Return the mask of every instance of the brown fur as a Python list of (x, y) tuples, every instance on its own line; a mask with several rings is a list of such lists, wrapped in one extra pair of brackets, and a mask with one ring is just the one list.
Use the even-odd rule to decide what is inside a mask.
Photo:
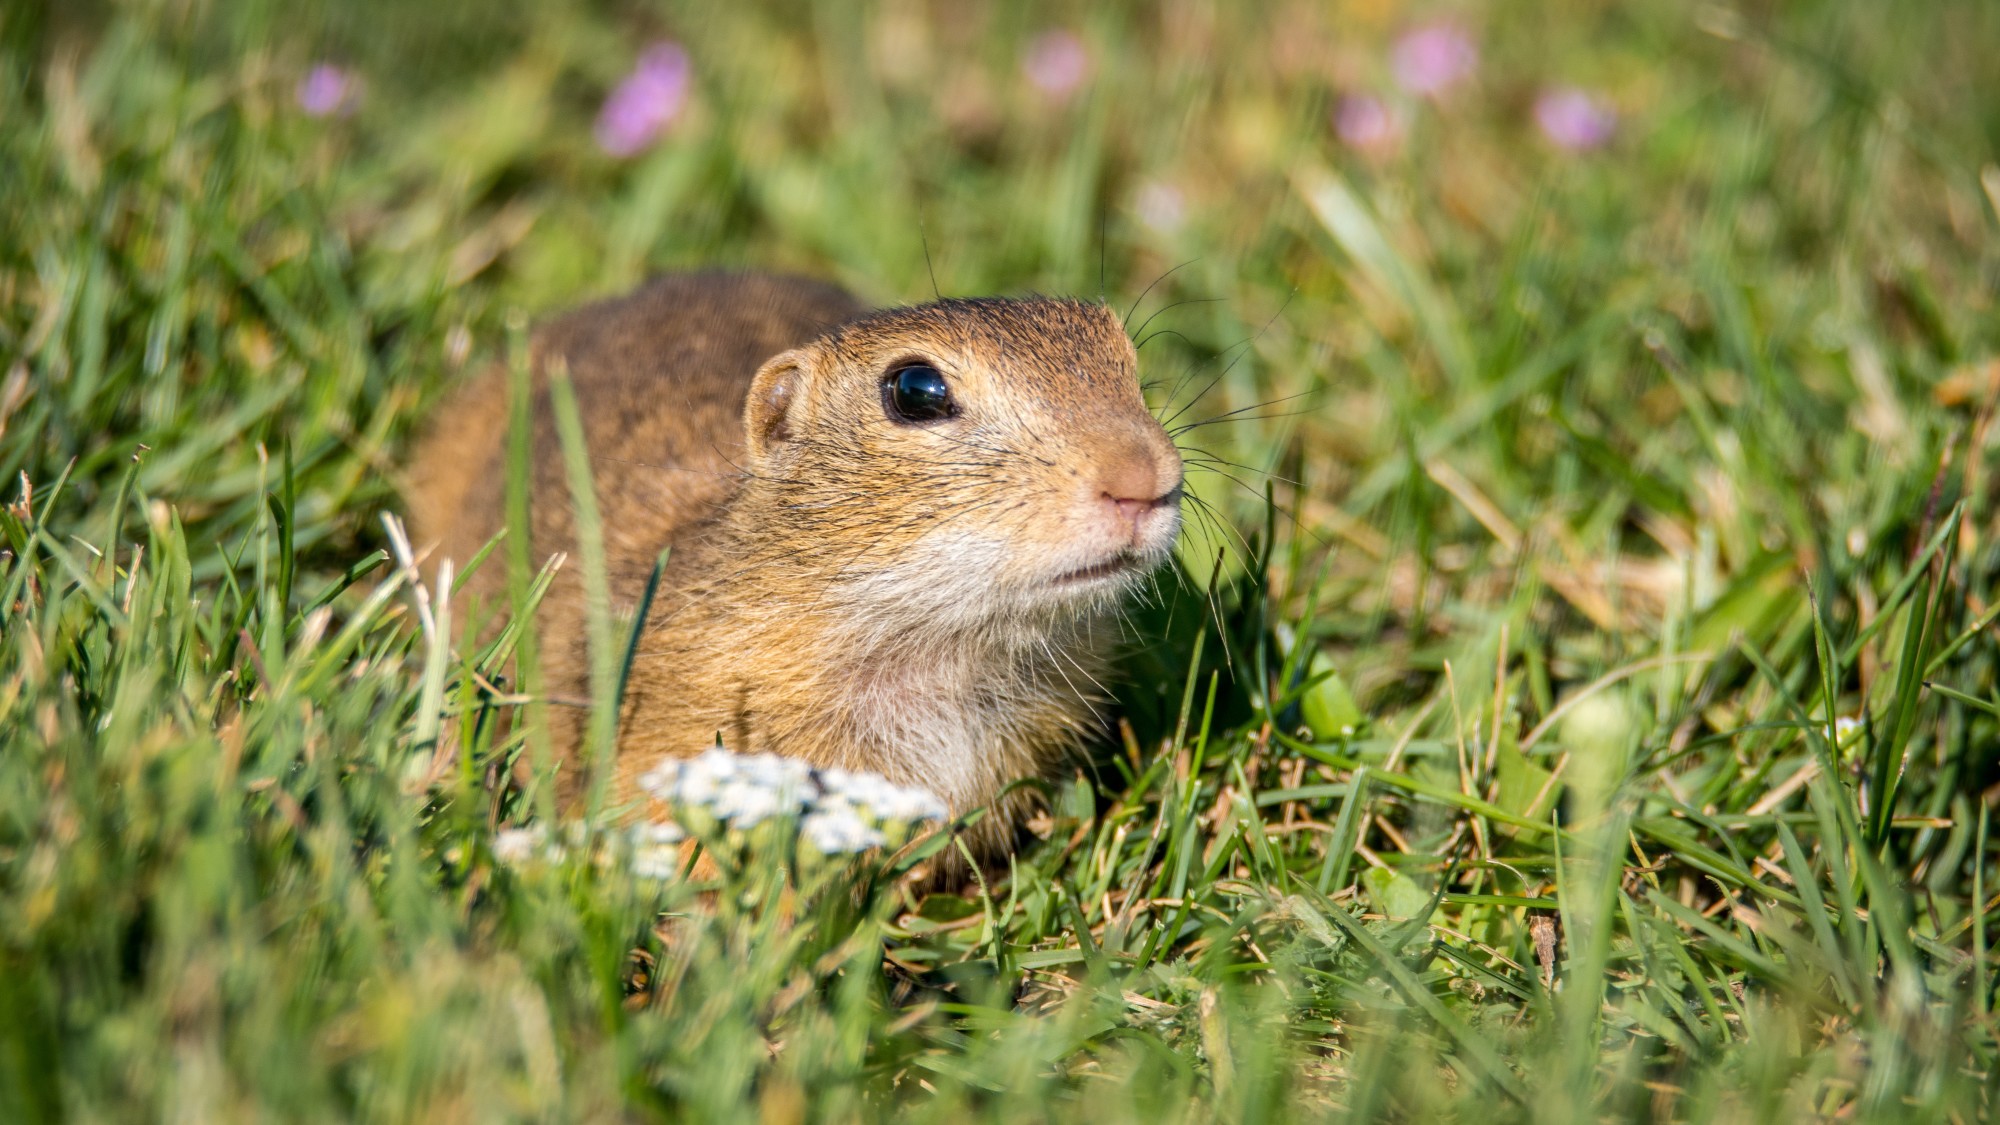
[[(1010, 780), (1042, 774), (1093, 727), (1102, 661), (1118, 600), (1166, 556), (1177, 526), (1181, 460), (1139, 396), (1133, 349), (1116, 315), (1101, 305), (1065, 300), (955, 300), (864, 315), (851, 297), (817, 282), (752, 275), (666, 277), (629, 296), (573, 312), (539, 332), (532, 350), (538, 379), (560, 357), (573, 379), (593, 461), (615, 607), (628, 617), (660, 548), (674, 549), (634, 661), (618, 731), (615, 798), (638, 800), (637, 778), (662, 756), (695, 754), (713, 743), (883, 774), (940, 793), (956, 812), (991, 801)], [(490, 371), (446, 407), (418, 455), (410, 491), (417, 536), (464, 560), (501, 528), (506, 421), (505, 371)], [(535, 556), (574, 548), (568, 489), (544, 393), (537, 396), (532, 532)], [(923, 426), (899, 425), (884, 410), (884, 374), (913, 360), (939, 368), (951, 385), (961, 416)], [(543, 619), (553, 692), (583, 696), (588, 689), (578, 581), (561, 582)], [(474, 590), (497, 593), (502, 567), (485, 567)], [(982, 836), (990, 845), (1005, 837), (1005, 814)]]

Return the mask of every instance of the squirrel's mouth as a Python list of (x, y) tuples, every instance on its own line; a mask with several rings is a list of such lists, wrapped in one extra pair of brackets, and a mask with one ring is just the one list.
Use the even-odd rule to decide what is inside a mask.
[(1137, 554), (1127, 551), (1122, 551), (1106, 561), (1064, 573), (1054, 580), (1053, 584), (1059, 587), (1070, 587), (1088, 584), (1135, 572), (1142, 568), (1143, 562)]

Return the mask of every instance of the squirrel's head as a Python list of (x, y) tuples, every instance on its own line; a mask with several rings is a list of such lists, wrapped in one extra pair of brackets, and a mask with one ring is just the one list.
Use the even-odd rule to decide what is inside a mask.
[(840, 597), (908, 610), (905, 621), (973, 625), (1109, 605), (1167, 559), (1179, 528), (1183, 463), (1171, 439), (1142, 401), (1132, 344), (1115, 312), (1100, 304), (1054, 299), (955, 299), (870, 314), (768, 361), (756, 375), (745, 412), (748, 483), (759, 519), (780, 524), (794, 561), (820, 571)]

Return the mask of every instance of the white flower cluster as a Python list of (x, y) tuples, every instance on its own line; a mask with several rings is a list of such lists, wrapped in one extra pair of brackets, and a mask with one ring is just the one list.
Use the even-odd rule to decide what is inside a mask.
[[(816, 770), (800, 762), (770, 754), (740, 756), (717, 748), (691, 759), (668, 759), (640, 778), (641, 788), (673, 808), (680, 821), (698, 826), (708, 823), (733, 831), (746, 831), (768, 820), (795, 816), (800, 837), (822, 856), (847, 855), (906, 841), (921, 823), (946, 820), (950, 812), (939, 798), (925, 790), (898, 785), (877, 774), (837, 769)], [(685, 861), (678, 846), (688, 837), (680, 822), (669, 820), (644, 822), (598, 839), (589, 849), (598, 865), (621, 863), (644, 879), (672, 879)], [(494, 857), (508, 866), (562, 862), (573, 850), (586, 849), (588, 833), (582, 823), (572, 823), (565, 838), (556, 838), (544, 824), (503, 828), (495, 835), (492, 846)]]
[(681, 858), (678, 846), (686, 837), (679, 825), (669, 822), (648, 822), (635, 825), (630, 831), (631, 851), (629, 865), (632, 872), (641, 878), (664, 880), (675, 876), (681, 868)]
[(509, 827), (498, 830), (492, 842), (493, 855), (499, 861), (510, 866), (518, 866), (537, 860), (560, 861), (567, 852), (561, 844), (551, 841), (545, 827), (540, 825), (525, 827)]
[(854, 853), (887, 844), (891, 833), (902, 838), (919, 822), (945, 820), (949, 814), (944, 802), (926, 790), (898, 785), (877, 774), (837, 769), (816, 770), (801, 762), (771, 754), (737, 755), (716, 747), (693, 759), (667, 759), (639, 779), (643, 790), (682, 813), (709, 817), (734, 830), (746, 830), (772, 817), (798, 816), (800, 834), (813, 849), (828, 855)]
[[(669, 821), (638, 824), (608, 843), (612, 846), (596, 851), (599, 864), (607, 864), (622, 854), (633, 873), (643, 878), (664, 879), (674, 876), (679, 871), (680, 857), (677, 846), (685, 837), (684, 830)], [(517, 867), (536, 862), (559, 863), (568, 855), (571, 847), (582, 845), (583, 825), (576, 823), (570, 826), (569, 843), (554, 839), (544, 824), (502, 828), (494, 837), (492, 847), (494, 857), (504, 864)]]

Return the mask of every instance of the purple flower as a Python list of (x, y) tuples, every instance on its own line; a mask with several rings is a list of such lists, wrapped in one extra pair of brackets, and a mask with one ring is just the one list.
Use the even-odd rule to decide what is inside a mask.
[(359, 81), (340, 67), (327, 63), (321, 63), (313, 66), (297, 85), (295, 93), (297, 103), (306, 114), (313, 117), (325, 117), (333, 114), (351, 112), (359, 94)]
[(1341, 140), (1352, 147), (1365, 151), (1381, 151), (1392, 147), (1400, 141), (1405, 129), (1407, 115), (1400, 109), (1371, 94), (1352, 94), (1343, 98), (1334, 110), (1334, 128)]
[(1417, 95), (1437, 95), (1471, 76), (1478, 64), (1477, 47), (1455, 22), (1443, 20), (1418, 26), (1407, 32), (1394, 43), (1391, 55), (1391, 65), (1396, 81), (1406, 90)]
[(1573, 87), (1563, 87), (1546, 92), (1539, 97), (1534, 108), (1535, 119), (1545, 136), (1558, 147), (1573, 151), (1594, 149), (1608, 142), (1615, 132), (1616, 114), (1612, 109), (1590, 93)]
[(631, 157), (653, 144), (680, 113), (686, 101), (691, 75), (689, 57), (678, 43), (662, 42), (650, 46), (640, 57), (632, 72), (612, 91), (603, 104), (595, 125), (595, 139), (602, 150), (615, 157)]
[(1089, 76), (1091, 63), (1087, 48), (1074, 34), (1060, 30), (1043, 33), (1032, 42), (1023, 58), (1022, 69), (1029, 82), (1045, 96), (1054, 101), (1066, 101)]

